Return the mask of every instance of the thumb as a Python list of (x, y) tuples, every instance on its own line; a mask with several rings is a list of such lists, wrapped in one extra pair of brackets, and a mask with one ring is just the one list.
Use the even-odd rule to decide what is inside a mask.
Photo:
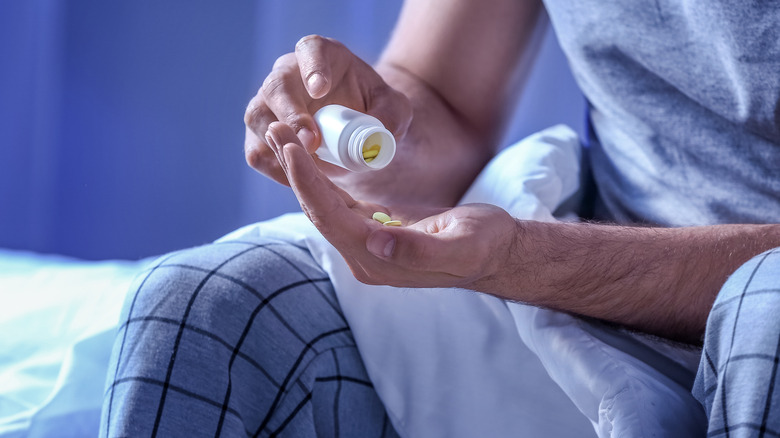
[(331, 88), (331, 63), (339, 61), (334, 55), (335, 47), (341, 46), (334, 40), (317, 35), (309, 35), (299, 40), (295, 47), (295, 52), (299, 65), (301, 76), (307, 91), (312, 99), (320, 99), (329, 93)]
[(453, 241), (441, 235), (431, 235), (415, 230), (393, 227), (386, 227), (394, 229), (378, 229), (369, 234), (366, 243), (367, 250), (377, 257), (402, 267), (416, 270), (441, 272), (457, 274), (459, 257), (463, 249)]
[(384, 259), (388, 259), (392, 257), (395, 249), (396, 240), (394, 235), (392, 233), (382, 230), (376, 230), (369, 235), (366, 242), (366, 246), (369, 252), (378, 257)]

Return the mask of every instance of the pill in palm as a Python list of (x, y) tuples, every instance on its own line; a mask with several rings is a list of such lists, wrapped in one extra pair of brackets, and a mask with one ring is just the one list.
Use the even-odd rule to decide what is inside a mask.
[(372, 219), (384, 224), (384, 223), (392, 220), (390, 216), (385, 213), (381, 212), (376, 212), (372, 214)]
[(388, 226), (400, 226), (402, 225), (401, 221), (397, 220), (391, 220), (384, 222), (383, 225)]

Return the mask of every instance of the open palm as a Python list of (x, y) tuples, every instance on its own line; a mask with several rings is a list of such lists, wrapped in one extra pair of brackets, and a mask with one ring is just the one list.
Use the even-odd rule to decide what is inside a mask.
[[(507, 212), (495, 206), (484, 204), (470, 204), (449, 209), (396, 205), (387, 206), (356, 200), (329, 180), (317, 167), (312, 158), (300, 144), (291, 128), (281, 123), (276, 123), (269, 127), (268, 141), (275, 153), (305, 213), (320, 232), (341, 254), (357, 279), (365, 283), (412, 287), (467, 287), (501, 269), (515, 245), (515, 221)], [(402, 222), (402, 227), (388, 227), (372, 219), (372, 213), (381, 211)]]

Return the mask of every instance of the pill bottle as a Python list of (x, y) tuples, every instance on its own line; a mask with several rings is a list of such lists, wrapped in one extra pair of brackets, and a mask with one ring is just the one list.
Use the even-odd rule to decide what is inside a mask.
[[(340, 105), (328, 105), (315, 112), (314, 118), (321, 132), (322, 141), (316, 153), (320, 159), (355, 172), (362, 172), (381, 169), (387, 166), (394, 157), (396, 146), (395, 138), (383, 125), (379, 120), (371, 116)], [(376, 152), (378, 148), (378, 154), (367, 159), (364, 155), (373, 155), (370, 151)]]

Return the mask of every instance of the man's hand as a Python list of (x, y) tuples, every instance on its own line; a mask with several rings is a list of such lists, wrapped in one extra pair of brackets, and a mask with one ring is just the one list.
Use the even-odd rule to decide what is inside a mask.
[[(508, 213), (496, 206), (476, 204), (447, 209), (412, 206), (387, 206), (355, 200), (346, 192), (335, 185), (319, 170), (290, 127), (281, 123), (274, 123), (269, 127), (268, 143), (274, 151), (304, 211), (321, 233), (343, 256), (356, 278), (364, 283), (414, 287), (459, 287), (474, 288), (474, 284), (497, 273), (508, 259), (516, 233), (516, 223)], [(381, 211), (402, 222), (402, 227), (385, 226), (371, 218), (375, 211)]]
[(283, 184), (288, 184), (283, 170), (265, 141), (268, 126), (276, 120), (289, 125), (307, 151), (312, 154), (320, 144), (321, 136), (311, 116), (325, 104), (340, 104), (376, 117), (397, 137), (398, 145), (394, 159), (386, 168), (369, 174), (352, 174), (314, 158), (316, 165), (337, 185), (357, 197), (387, 204), (396, 203), (445, 206), (454, 205), (494, 152), (508, 117), (507, 105), (518, 96), (525, 74), (519, 70), (536, 50), (530, 39), (543, 7), (538, 0), (495, 0), (487, 3), (470, 0), (416, 0), (405, 2), (389, 43), (375, 66), (370, 66), (358, 58), (339, 42), (319, 36), (304, 37), (295, 47), (295, 51), (279, 58), (257, 95), (249, 104), (245, 115), (246, 129), (245, 149), (247, 162), (255, 169)]
[[(245, 149), (246, 161), (256, 170), (283, 184), (289, 185), (283, 172), (264, 139), (269, 125), (278, 120), (292, 127), (301, 143), (309, 153), (314, 153), (320, 144), (321, 134), (312, 116), (319, 108), (332, 103), (340, 104), (377, 117), (398, 139), (404, 135), (412, 118), (411, 104), (405, 95), (388, 86), (375, 70), (352, 53), (340, 43), (331, 39), (313, 35), (305, 37), (298, 42), (293, 53), (289, 53), (278, 58), (257, 94), (249, 103), (244, 118), (246, 126)], [(344, 170), (318, 160), (318, 164), (331, 175), (344, 174)]]

